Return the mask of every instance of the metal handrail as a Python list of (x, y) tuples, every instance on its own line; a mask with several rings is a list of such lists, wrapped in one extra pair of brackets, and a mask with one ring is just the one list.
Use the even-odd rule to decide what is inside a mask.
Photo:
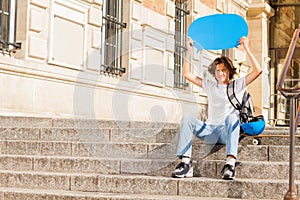
[(284, 83), (289, 66), (291, 62), (296, 45), (300, 35), (300, 28), (299, 28), (295, 30), (294, 34), (285, 58), (283, 65), (283, 69), (282, 69), (279, 77), (280, 77), (277, 83), (276, 87), (281, 93), (281, 94), (287, 98), (295, 98), (295, 95), (297, 99), (300, 95), (300, 87), (298, 88), (284, 88)]
[(284, 198), (284, 200), (297, 200), (299, 199), (295, 189), (294, 165), (295, 145), (295, 133), (299, 118), (300, 107), (298, 107), (297, 115), (295, 115), (296, 99), (300, 97), (300, 88), (284, 88), (284, 83), (288, 69), (290, 65), (296, 45), (300, 35), (300, 28), (299, 28), (295, 30), (295, 31), (286, 56), (284, 61), (283, 68), (281, 71), (279, 79), (276, 86), (277, 89), (282, 95), (290, 100), (290, 136), (289, 169), (289, 189), (286, 194)]

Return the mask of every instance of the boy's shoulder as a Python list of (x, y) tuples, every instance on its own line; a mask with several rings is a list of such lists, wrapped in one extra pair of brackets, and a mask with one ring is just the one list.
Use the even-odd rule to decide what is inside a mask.
[(245, 76), (241, 77), (238, 77), (233, 80), (237, 81), (241, 81), (245, 80)]
[(213, 87), (215, 87), (217, 84), (217, 82), (209, 79), (203, 79), (202, 82), (204, 87), (208, 88)]
[(234, 80), (236, 85), (242, 85), (246, 84), (245, 81), (245, 76), (241, 77), (239, 77), (235, 79)]

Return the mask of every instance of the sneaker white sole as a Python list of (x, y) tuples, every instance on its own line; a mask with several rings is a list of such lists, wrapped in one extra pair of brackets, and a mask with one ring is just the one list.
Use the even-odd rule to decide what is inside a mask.
[(235, 180), (235, 177), (226, 176), (226, 175), (222, 177), (222, 179), (227, 180)]

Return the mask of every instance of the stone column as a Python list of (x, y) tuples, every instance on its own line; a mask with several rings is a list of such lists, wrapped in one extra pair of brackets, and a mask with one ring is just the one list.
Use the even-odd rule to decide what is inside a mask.
[(247, 14), (247, 20), (249, 28), (249, 34), (250, 46), (252, 50), (254, 55), (257, 59), (261, 66), (263, 70), (263, 74), (253, 83), (249, 87), (249, 91), (253, 98), (253, 102), (255, 107), (255, 111), (256, 115), (261, 114), (265, 116), (266, 120), (268, 120), (268, 112), (270, 107), (269, 102), (270, 93), (269, 78), (269, 59), (268, 54), (269, 46), (268, 48), (269, 26), (269, 18), (274, 15), (274, 10), (263, 0), (256, 0), (249, 4), (249, 8)]

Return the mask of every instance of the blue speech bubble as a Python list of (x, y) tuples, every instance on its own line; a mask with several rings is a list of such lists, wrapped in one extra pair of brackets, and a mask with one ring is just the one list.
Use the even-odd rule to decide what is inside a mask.
[(239, 15), (235, 14), (214, 14), (199, 18), (195, 20), (191, 24), (188, 29), (188, 36), (194, 41), (194, 46), (197, 50), (197, 52), (203, 49), (206, 50), (223, 50), (239, 46), (239, 39), (244, 36), (248, 36), (248, 26), (244, 18)]

